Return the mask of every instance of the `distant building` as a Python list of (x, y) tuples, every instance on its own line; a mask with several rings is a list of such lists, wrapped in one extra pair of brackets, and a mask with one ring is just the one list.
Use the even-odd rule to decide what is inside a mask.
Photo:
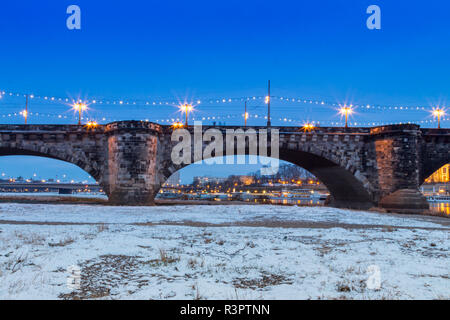
[(170, 176), (168, 180), (167, 180), (165, 184), (168, 185), (175, 185), (173, 186), (180, 185), (181, 183), (180, 172), (178, 171), (176, 172)]
[(255, 181), (254, 177), (252, 176), (239, 176), (239, 180), (240, 180), (242, 184), (246, 185), (250, 185), (254, 183)]
[(196, 176), (195, 178), (194, 176), (193, 183), (195, 185), (202, 185), (215, 184), (219, 184), (224, 182), (228, 179), (226, 178), (213, 177), (201, 176)]
[(450, 181), (450, 164), (447, 164), (445, 165), (435, 172), (429, 177), (424, 181), (427, 183), (446, 183)]

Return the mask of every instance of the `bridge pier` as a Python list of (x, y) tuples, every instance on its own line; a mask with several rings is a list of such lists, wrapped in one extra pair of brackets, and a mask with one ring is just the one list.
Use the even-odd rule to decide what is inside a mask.
[(419, 125), (397, 125), (374, 128), (370, 131), (374, 138), (377, 168), (378, 195), (378, 206), (388, 211), (400, 213), (427, 213), (429, 210), (429, 205), (426, 199), (419, 190), (420, 182), (420, 167), (421, 155), (420, 142), (422, 138)]
[(109, 202), (114, 205), (130, 205), (135, 206), (150, 205), (154, 205), (154, 198), (160, 186), (157, 169), (158, 131), (154, 124), (142, 122), (117, 122), (108, 125), (106, 131), (108, 135), (108, 194)]
[(420, 192), (418, 189), (400, 189), (386, 196), (380, 200), (379, 206), (389, 212), (403, 213), (410, 214), (421, 214), (429, 212), (429, 205), (426, 199)]

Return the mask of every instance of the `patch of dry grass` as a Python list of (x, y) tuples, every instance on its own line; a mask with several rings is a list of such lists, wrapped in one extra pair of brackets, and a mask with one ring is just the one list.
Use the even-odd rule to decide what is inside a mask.
[(12, 273), (14, 273), (20, 270), (24, 265), (28, 258), (28, 254), (26, 253), (21, 253), (19, 254), (14, 256), (10, 259), (6, 263), (5, 269), (11, 272)]
[(336, 290), (343, 293), (356, 292), (363, 293), (366, 289), (366, 281), (362, 279), (358, 280), (359, 279), (353, 279), (355, 280), (347, 281), (349, 280), (340, 281), (336, 283)]
[(188, 261), (188, 267), (190, 267), (192, 269), (197, 269), (195, 268), (199, 267), (203, 268), (205, 264), (204, 260), (199, 261), (193, 258), (190, 258)]
[(157, 267), (162, 265), (166, 266), (170, 264), (176, 263), (176, 262), (180, 261), (180, 258), (178, 257), (174, 257), (169, 255), (166, 250), (160, 248), (159, 251), (159, 255), (160, 255), (159, 259), (154, 259), (147, 262), (149, 265)]
[[(116, 287), (121, 285), (125, 285), (136, 277), (136, 273), (144, 262), (138, 261), (138, 257), (119, 255), (104, 255), (94, 259), (86, 261), (81, 269), (80, 288), (69, 293), (65, 294), (60, 294), (58, 298), (72, 300), (97, 299), (107, 297), (109, 297), (111, 293), (111, 288)], [(140, 282), (141, 286), (145, 285), (147, 283)]]
[(292, 280), (283, 275), (269, 274), (265, 274), (261, 273), (261, 277), (253, 279), (243, 278), (235, 278), (232, 282), (235, 288), (246, 289), (262, 289), (271, 286), (279, 285), (284, 284), (292, 284), (293, 282)]
[(71, 237), (67, 237), (57, 242), (53, 243), (49, 243), (47, 244), (51, 247), (63, 247), (71, 244), (75, 242), (75, 239)]
[(101, 224), (97, 226), (97, 232), (99, 233), (109, 230), (109, 226), (105, 224)]
[(16, 238), (22, 240), (22, 241), (24, 244), (35, 245), (44, 245), (46, 240), (45, 237), (35, 233), (32, 233), (28, 234), (16, 231), (15, 230), (14, 234)]
[(193, 300), (203, 300), (204, 298), (200, 293), (200, 291), (198, 285), (199, 284), (195, 284), (192, 286), (193, 292), (194, 290), (193, 296)]

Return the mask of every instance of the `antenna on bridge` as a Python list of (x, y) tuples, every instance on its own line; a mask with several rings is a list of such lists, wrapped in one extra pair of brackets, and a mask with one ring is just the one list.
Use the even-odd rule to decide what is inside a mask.
[(266, 98), (266, 102), (268, 106), (268, 112), (267, 123), (267, 127), (270, 127), (271, 125), (270, 107), (271, 98), (270, 91), (270, 79), (268, 82), (268, 96)]

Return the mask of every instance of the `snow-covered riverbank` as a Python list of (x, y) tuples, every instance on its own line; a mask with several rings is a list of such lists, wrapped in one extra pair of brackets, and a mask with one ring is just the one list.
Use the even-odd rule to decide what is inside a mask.
[[(74, 205), (0, 204), (0, 299), (15, 298), (38, 299), (78, 298), (127, 299), (261, 299), (382, 299), (450, 299), (450, 228), (445, 218), (400, 216), (320, 207), (316, 208), (264, 206), (175, 206), (153, 207), (118, 207)], [(76, 272), (79, 267), (81, 283), (78, 288)], [(67, 285), (67, 280), (75, 282), (75, 286)], [(380, 279), (380, 287), (372, 285)]]

